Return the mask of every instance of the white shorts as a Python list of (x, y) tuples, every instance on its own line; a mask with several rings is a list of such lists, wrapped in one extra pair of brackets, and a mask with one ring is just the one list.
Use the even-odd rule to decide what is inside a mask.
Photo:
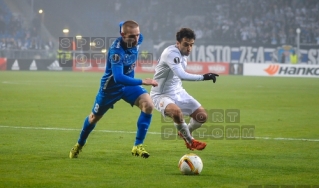
[(191, 114), (201, 106), (201, 105), (198, 101), (188, 94), (185, 90), (181, 90), (173, 95), (151, 95), (152, 100), (156, 109), (156, 110), (160, 111), (163, 116), (167, 116), (165, 114), (165, 110), (168, 104), (174, 103), (175, 104), (180, 108), (183, 114), (183, 115), (188, 116)]

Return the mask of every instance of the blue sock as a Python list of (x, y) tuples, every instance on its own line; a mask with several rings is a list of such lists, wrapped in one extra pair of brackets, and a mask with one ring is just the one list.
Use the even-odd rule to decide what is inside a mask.
[(90, 124), (89, 122), (89, 118), (87, 117), (84, 122), (82, 130), (80, 134), (80, 139), (79, 137), (78, 143), (83, 146), (86, 142), (86, 140), (91, 132), (95, 127), (96, 124)]
[(146, 135), (151, 122), (152, 116), (152, 114), (147, 114), (142, 111), (141, 112), (137, 122), (137, 130), (135, 144), (136, 145), (142, 144), (144, 140)]

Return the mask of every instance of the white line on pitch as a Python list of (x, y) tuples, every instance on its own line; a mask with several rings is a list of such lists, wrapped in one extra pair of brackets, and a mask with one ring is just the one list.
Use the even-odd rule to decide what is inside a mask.
[[(8, 128), (19, 129), (23, 129), (42, 130), (50, 130), (67, 131), (81, 131), (81, 129), (63, 128), (44, 127), (34, 127), (12, 126), (8, 126), (0, 125), (0, 128)], [(255, 137), (256, 139), (271, 140), (277, 140), (296, 141), (304, 141), (319, 142), (319, 139), (314, 139), (296, 138), (281, 138), (263, 137)], [(127, 131), (109, 130), (93, 130), (96, 132), (102, 132), (117, 133), (134, 134), (137, 132), (133, 131)], [(156, 132), (148, 132), (148, 134), (160, 135), (164, 133)]]
[[(8, 126), (0, 125), (0, 128), (7, 128), (20, 129), (24, 129), (41, 130), (51, 130), (68, 131), (81, 131), (81, 129), (64, 128), (60, 128), (44, 127), (34, 127), (12, 126)], [(96, 130), (96, 129), (93, 131), (98, 132), (102, 132), (119, 133), (124, 133), (128, 134), (137, 133), (134, 131), (126, 131), (110, 130)], [(148, 134), (159, 134), (159, 135), (162, 133), (156, 132), (148, 132)]]

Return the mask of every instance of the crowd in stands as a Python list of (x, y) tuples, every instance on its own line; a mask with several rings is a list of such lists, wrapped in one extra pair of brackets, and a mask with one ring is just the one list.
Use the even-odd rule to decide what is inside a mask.
[(40, 30), (41, 32), (41, 23), (38, 17), (35, 17), (32, 22), (28, 24), (23, 18), (22, 15), (15, 13), (11, 12), (9, 8), (5, 5), (3, 1), (0, 0), (0, 50), (6, 49), (15, 50), (21, 50), (32, 49), (36, 50), (43, 49), (53, 49), (53, 42), (44, 43), (41, 37)]
[(271, 45), (296, 44), (296, 29), (301, 28), (300, 38), (300, 42), (304, 44), (319, 44), (319, 0), (221, 0), (199, 1), (195, 3), (191, 0), (183, 0), (180, 6), (171, 6), (170, 0), (153, 0), (151, 4), (155, 6), (150, 18), (146, 20), (149, 36), (153, 35), (159, 41), (172, 39), (176, 30), (180, 27), (187, 26), (193, 28), (197, 34), (197, 39), (210, 40), (217, 43), (230, 43), (234, 42), (247, 43), (269, 44)]
[[(197, 35), (198, 40), (210, 41), (213, 43), (239, 43), (243, 45), (248, 44), (283, 45), (296, 45), (297, 28), (301, 28), (300, 39), (301, 44), (319, 44), (319, 0), (207, 0), (203, 1), (183, 0), (174, 3), (170, 0), (136, 0), (133, 4), (131, 0), (111, 0), (107, 2), (99, 1), (99, 3), (104, 3), (106, 7), (101, 7), (101, 4), (92, 2), (90, 6), (86, 6), (83, 10), (91, 8), (90, 14), (99, 14), (95, 22), (90, 22), (95, 24), (94, 35), (99, 35), (98, 31), (104, 34), (108, 34), (105, 28), (113, 28), (118, 32), (114, 26), (121, 21), (132, 17), (132, 14), (138, 20), (145, 38), (153, 40), (155, 44), (165, 40), (174, 40), (176, 31), (182, 27), (190, 27), (194, 29)], [(53, 43), (43, 42), (43, 38), (41, 38), (41, 21), (36, 16), (32, 23), (25, 24), (21, 15), (14, 15), (6, 6), (0, 5), (0, 49), (53, 49)], [(85, 11), (79, 11), (78, 19), (85, 16)], [(106, 11), (91, 11), (97, 9), (97, 7)], [(72, 15), (76, 15), (76, 11), (72, 11)], [(107, 25), (99, 29), (99, 25)], [(77, 6), (82, 5), (79, 2)]]

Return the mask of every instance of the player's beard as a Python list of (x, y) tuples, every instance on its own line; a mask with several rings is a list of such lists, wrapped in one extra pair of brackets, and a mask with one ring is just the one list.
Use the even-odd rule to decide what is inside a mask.
[(182, 51), (182, 55), (185, 56), (189, 56), (190, 55), (190, 51), (189, 53), (186, 49), (185, 51)]
[(127, 43), (128, 44), (128, 48), (131, 48), (136, 46), (137, 45), (137, 41), (134, 39), (129, 39)]
[(137, 45), (137, 41), (134, 39), (129, 39), (126, 43), (123, 39), (121, 42), (123, 47), (126, 48), (131, 48), (136, 46)]

